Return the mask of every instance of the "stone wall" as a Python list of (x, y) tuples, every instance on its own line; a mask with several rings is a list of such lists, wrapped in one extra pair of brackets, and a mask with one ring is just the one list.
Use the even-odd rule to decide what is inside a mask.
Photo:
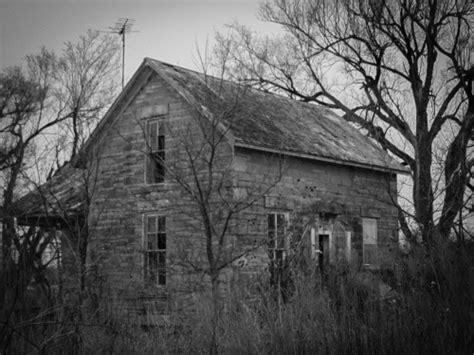
[[(96, 152), (90, 169), (96, 177), (89, 220), (91, 238), (89, 263), (97, 270), (97, 283), (101, 282), (104, 298), (117, 300), (118, 308), (127, 311), (132, 308), (140, 313), (151, 311), (163, 312), (170, 308), (183, 308), (205, 289), (209, 281), (199, 270), (206, 266), (205, 240), (198, 207), (192, 197), (197, 188), (193, 179), (197, 175), (204, 183), (208, 177), (206, 163), (202, 158), (209, 152), (209, 145), (203, 138), (202, 131), (208, 123), (163, 81), (154, 75), (132, 101), (129, 106), (112, 126), (108, 128)], [(144, 286), (144, 223), (146, 215), (162, 215), (166, 217), (167, 248), (167, 286)], [(145, 127), (147, 120), (159, 116), (166, 122), (166, 159), (167, 171), (164, 183), (145, 184), (145, 162), (146, 158)], [(213, 167), (213, 183), (229, 190), (231, 148), (224, 139), (215, 150), (216, 158)], [(210, 198), (211, 210), (218, 212), (215, 195)], [(185, 190), (183, 186), (191, 187), (192, 192)]]
[[(106, 299), (115, 300), (117, 310), (132, 311), (144, 314), (185, 308), (209, 289), (209, 279), (203, 271), (207, 266), (206, 242), (200, 210), (193, 195), (197, 190), (194, 175), (213, 187), (208, 206), (216, 237), (226, 228), (224, 244), (220, 253), (223, 265), (232, 262), (221, 274), (225, 285), (239, 279), (240, 275), (261, 273), (269, 263), (265, 245), (267, 234), (267, 212), (272, 211), (296, 212), (314, 203), (336, 202), (342, 206), (340, 217), (354, 231), (354, 249), (361, 248), (361, 217), (378, 218), (379, 244), (385, 252), (392, 237), (397, 237), (397, 211), (390, 202), (389, 191), (396, 197), (396, 177), (390, 174), (294, 158), (281, 159), (277, 156), (241, 149), (235, 150), (224, 140), (219, 144), (211, 181), (204, 161), (199, 160), (200, 154), (209, 153), (202, 131), (207, 122), (158, 76), (152, 75), (146, 84), (131, 101), (129, 105), (103, 133), (95, 147), (95, 153), (90, 162), (92, 203), (90, 217), (89, 268), (96, 270), (95, 286)], [(167, 286), (144, 286), (144, 217), (152, 214), (166, 216), (167, 247)], [(166, 125), (166, 160), (169, 165), (165, 182), (151, 185), (145, 183), (145, 125), (148, 118), (163, 115)], [(241, 202), (239, 211), (228, 218), (229, 211), (236, 206), (234, 201)], [(195, 163), (196, 171), (189, 165), (190, 159)], [(190, 186), (191, 192), (182, 187)]]
[[(235, 155), (234, 165), (236, 172), (234, 180), (241, 190), (255, 188), (255, 181), (262, 181), (271, 174), (269, 169), (283, 164), (281, 178), (273, 189), (248, 210), (241, 214), (240, 229), (237, 233), (237, 238), (245, 244), (245, 240), (265, 240), (267, 236), (266, 215), (271, 212), (287, 212), (292, 217), (302, 212), (308, 214), (308, 209), (314, 214), (337, 214), (335, 221), (339, 221), (352, 235), (352, 264), (361, 268), (362, 248), (362, 218), (373, 218), (377, 220), (378, 236), (378, 250), (380, 267), (390, 267), (392, 252), (398, 238), (397, 208), (391, 203), (397, 197), (397, 188), (396, 175), (394, 174), (303, 159), (286, 157), (283, 162), (279, 156), (237, 148)], [(250, 257), (241, 264), (247, 265), (242, 271), (252, 273), (260, 269), (262, 264), (269, 262), (263, 247), (259, 255)], [(334, 241), (336, 248), (340, 248), (340, 241)], [(304, 238), (309, 238), (308, 232)]]

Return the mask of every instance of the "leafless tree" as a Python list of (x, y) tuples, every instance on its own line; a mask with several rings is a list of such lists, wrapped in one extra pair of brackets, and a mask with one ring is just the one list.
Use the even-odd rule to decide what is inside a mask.
[[(410, 168), (413, 185), (413, 213), (424, 240), (429, 242), (436, 231), (445, 236), (449, 234), (457, 215), (462, 207), (465, 188), (472, 165), (472, 159), (466, 159), (468, 143), (472, 135), (474, 120), (474, 100), (472, 86), (474, 74), (472, 28), (474, 17), (474, 4), (468, 0), (406, 0), (384, 1), (358, 0), (315, 1), (297, 0), (277, 0), (264, 2), (259, 13), (262, 19), (279, 26), (283, 33), (279, 38), (261, 38), (246, 28), (237, 24), (231, 26), (230, 34), (216, 36), (219, 42), (217, 53), (231, 53), (225, 55), (226, 65), (234, 75), (245, 82), (264, 89), (282, 92), (296, 99), (325, 105), (341, 112), (344, 118), (362, 128), (385, 149)], [(438, 179), (433, 173), (433, 156), (438, 147), (442, 147), (442, 193), (437, 195), (434, 186)], [(405, 213), (400, 213), (400, 223), (405, 234), (410, 237), (412, 233), (408, 227)], [(439, 213), (435, 213), (436, 195), (440, 201)]]
[(246, 250), (236, 251), (228, 248), (226, 238), (231, 234), (232, 223), (235, 223), (239, 213), (251, 207), (260, 200), (277, 184), (281, 177), (283, 167), (281, 157), (276, 157), (278, 164), (271, 169), (262, 177), (262, 181), (256, 180), (254, 185), (243, 187), (238, 185), (233, 169), (232, 153), (229, 144), (228, 135), (239, 115), (240, 95), (246, 95), (245, 91), (233, 94), (233, 102), (223, 104), (220, 109), (198, 114), (195, 123), (186, 127), (185, 131), (170, 133), (179, 140), (179, 145), (184, 149), (180, 153), (184, 159), (184, 166), (179, 166), (167, 162), (167, 172), (170, 176), (181, 188), (198, 210), (197, 218), (200, 222), (205, 238), (205, 247), (207, 259), (207, 265), (202, 271), (210, 276), (213, 291), (217, 291), (219, 272), (224, 269), (237, 259), (250, 251)]
[[(280, 156), (273, 157), (273, 164), (269, 164), (267, 173), (263, 174), (260, 180), (257, 176), (251, 186), (239, 186), (235, 171), (231, 132), (245, 112), (243, 108), (249, 88), (234, 84), (204, 74), (196, 91), (200, 97), (200, 101), (193, 110), (193, 115), (169, 119), (164, 118), (155, 122), (151, 121), (142, 127), (147, 143), (148, 173), (169, 185), (168, 189), (176, 192), (179, 197), (172, 208), (181, 218), (182, 230), (173, 231), (178, 235), (184, 234), (190, 238), (173, 238), (185, 243), (177, 248), (182, 252), (174, 256), (173, 263), (189, 269), (196, 275), (205, 275), (204, 289), (210, 291), (212, 310), (212, 337), (210, 341), (211, 353), (217, 353), (217, 329), (221, 305), (221, 285), (223, 273), (231, 268), (234, 262), (266, 244), (267, 240), (242, 243), (238, 248), (234, 247), (231, 239), (237, 228), (241, 212), (251, 209), (258, 202), (262, 202), (265, 195), (280, 181), (283, 170), (283, 161)], [(159, 125), (163, 136), (153, 137), (150, 133), (149, 124)]]
[[(58, 126), (69, 127), (73, 133), (72, 138), (63, 140), (66, 146), (62, 145), (57, 150), (67, 149), (67, 142), (71, 141), (71, 157), (75, 155), (80, 144), (87, 133), (86, 126), (91, 125), (111, 102), (114, 84), (114, 74), (118, 69), (116, 62), (118, 55), (118, 48), (109, 37), (90, 31), (87, 36), (81, 38), (77, 44), (67, 43), (63, 54), (59, 57), (54, 53), (43, 48), (39, 54), (26, 56), (26, 73), (19, 67), (5, 69), (1, 75), (0, 111), (2, 143), (0, 159), (0, 166), (4, 187), (3, 206), (4, 253), (7, 253), (11, 245), (9, 235), (14, 235), (12, 211), (15, 190), (18, 186), (19, 179), (38, 156), (34, 151), (50, 142), (49, 135), (58, 138)], [(63, 155), (59, 159), (66, 160), (69, 156)], [(57, 141), (53, 141), (55, 147), (59, 147)], [(49, 155), (49, 164), (54, 158)]]
[(117, 80), (119, 53), (118, 43), (108, 36), (89, 30), (85, 36), (81, 36), (77, 42), (66, 42), (64, 50), (57, 63), (55, 78), (58, 83), (57, 89), (54, 94), (59, 105), (69, 112), (71, 117), (62, 127), (67, 136), (66, 141), (70, 146), (65, 148), (70, 152), (69, 161), (73, 159), (84, 142), (88, 137), (118, 92), (119, 85)]
[(84, 127), (110, 103), (111, 86), (114, 78), (114, 64), (118, 54), (118, 48), (109, 36), (100, 36), (94, 32), (89, 32), (87, 36), (81, 38), (78, 44), (67, 43), (64, 52), (58, 57), (55, 53), (43, 48), (39, 54), (26, 56), (25, 70), (19, 67), (7, 68), (0, 73), (0, 178), (3, 183), (3, 199), (1, 207), (2, 235), (2, 280), (0, 296), (3, 306), (7, 291), (23, 293), (34, 275), (44, 266), (39, 260), (55, 233), (45, 233), (36, 226), (32, 226), (25, 232), (19, 232), (15, 222), (15, 199), (21, 189), (24, 193), (32, 166), (51, 165), (55, 158), (58, 162), (68, 158), (67, 154), (53, 156), (37, 152), (50, 149), (52, 144), (57, 147), (56, 152), (66, 149), (68, 138), (62, 140), (59, 130), (60, 126), (72, 128), (71, 144), (72, 148), (70, 156), (74, 155), (86, 132)]

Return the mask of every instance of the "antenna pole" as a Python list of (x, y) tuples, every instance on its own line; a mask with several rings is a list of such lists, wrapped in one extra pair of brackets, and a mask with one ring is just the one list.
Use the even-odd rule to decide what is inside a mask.
[(125, 60), (125, 25), (128, 20), (127, 18), (127, 20), (122, 28), (122, 90), (124, 87), (124, 78)]
[(120, 18), (117, 22), (113, 27), (109, 27), (111, 33), (115, 33), (122, 37), (122, 89), (124, 88), (125, 74), (125, 46), (126, 34), (131, 32), (135, 32), (136, 31), (131, 31), (131, 28), (134, 22), (134, 20), (133, 19), (125, 18)]

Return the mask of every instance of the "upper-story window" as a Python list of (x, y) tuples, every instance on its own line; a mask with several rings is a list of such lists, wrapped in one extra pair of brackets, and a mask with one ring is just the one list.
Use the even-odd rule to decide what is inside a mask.
[(165, 177), (165, 125), (163, 119), (155, 119), (147, 122), (146, 130), (147, 140), (147, 151), (146, 174), (146, 183), (151, 184), (163, 182)]

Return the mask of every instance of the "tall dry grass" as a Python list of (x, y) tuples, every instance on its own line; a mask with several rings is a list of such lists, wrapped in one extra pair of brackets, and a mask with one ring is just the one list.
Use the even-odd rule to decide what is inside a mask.
[[(416, 246), (408, 256), (401, 256), (389, 271), (363, 272), (341, 264), (333, 268), (324, 280), (317, 276), (294, 272), (291, 292), (284, 301), (278, 290), (269, 286), (267, 276), (252, 285), (252, 292), (244, 285), (235, 285), (230, 297), (219, 305), (219, 320), (217, 328), (218, 352), (223, 353), (258, 354), (263, 353), (287, 354), (306, 353), (340, 354), (345, 353), (381, 354), (446, 353), (472, 354), (474, 349), (473, 326), (474, 307), (473, 300), (473, 270), (474, 246), (454, 243), (445, 243), (430, 247)], [(10, 343), (1, 353), (63, 353), (154, 354), (209, 353), (212, 331), (211, 316), (215, 306), (210, 298), (202, 297), (191, 314), (171, 314), (158, 323), (150, 319), (146, 327), (127, 317), (125, 305), (103, 300), (95, 310), (58, 303), (26, 317), (10, 320)], [(384, 285), (384, 292), (380, 294), (380, 285)]]

